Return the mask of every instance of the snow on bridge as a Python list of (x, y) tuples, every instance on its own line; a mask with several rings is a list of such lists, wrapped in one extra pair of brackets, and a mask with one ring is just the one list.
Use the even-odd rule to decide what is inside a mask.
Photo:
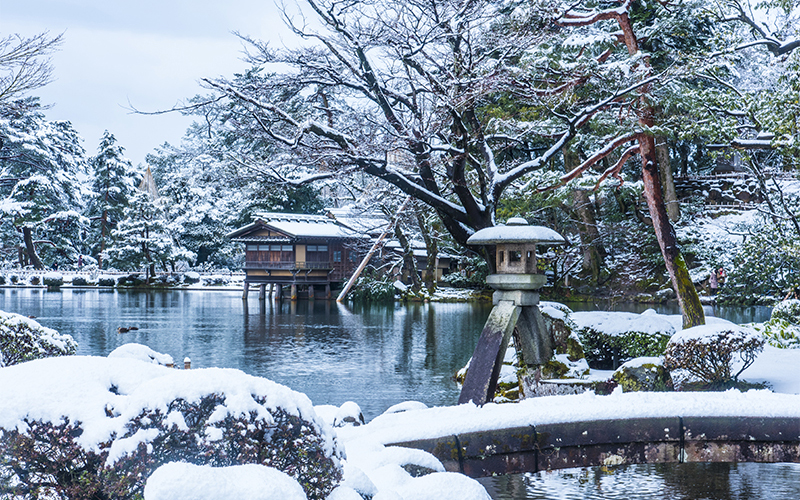
[(765, 390), (752, 390), (746, 393), (731, 390), (723, 393), (615, 393), (608, 396), (589, 394), (533, 398), (514, 404), (488, 404), (482, 407), (469, 404), (452, 407), (441, 407), (381, 415), (365, 426), (347, 430), (346, 441), (421, 449), (431, 453), (442, 462), (447, 470), (462, 472), (475, 478), (495, 474), (600, 465), (677, 462), (800, 462), (800, 395), (775, 393)]

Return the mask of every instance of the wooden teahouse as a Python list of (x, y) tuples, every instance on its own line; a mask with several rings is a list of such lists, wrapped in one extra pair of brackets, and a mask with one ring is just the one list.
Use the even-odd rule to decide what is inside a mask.
[(282, 297), (284, 286), (289, 285), (291, 289), (291, 299), (297, 299), (299, 290), (306, 289), (309, 298), (315, 298), (315, 291), (324, 289), (324, 298), (331, 298), (331, 288), (346, 282), (359, 263), (361, 257), (358, 250), (358, 243), (369, 238), (327, 216), (273, 213), (262, 213), (257, 216), (255, 221), (226, 235), (234, 241), (244, 243), (246, 254), (244, 268), (246, 274), (244, 286), (244, 297), (246, 297), (251, 284), (260, 284), (260, 297), (265, 298), (267, 284), (274, 288), (278, 298)]

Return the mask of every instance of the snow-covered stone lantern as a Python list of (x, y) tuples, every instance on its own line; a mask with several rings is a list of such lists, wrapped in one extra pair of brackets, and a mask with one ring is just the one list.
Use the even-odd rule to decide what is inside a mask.
[(529, 225), (524, 218), (510, 218), (505, 226), (496, 226), (479, 230), (468, 239), (467, 243), (471, 245), (490, 245), (496, 248), (496, 273), (487, 277), (487, 283), (494, 289), (492, 310), (476, 346), (461, 392), (459, 403), (473, 402), (477, 404), (483, 404), (492, 400), (507, 346), (516, 327), (515, 339), (526, 363), (530, 365), (542, 365), (552, 357), (552, 341), (546, 333), (539, 306), (539, 291), (547, 282), (546, 276), (538, 271), (536, 252), (537, 246), (566, 244), (564, 238), (556, 232), (546, 227)]

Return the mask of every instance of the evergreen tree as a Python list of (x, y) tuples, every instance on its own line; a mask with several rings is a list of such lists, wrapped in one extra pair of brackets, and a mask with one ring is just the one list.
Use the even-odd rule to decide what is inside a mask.
[(111, 265), (120, 269), (135, 270), (145, 267), (148, 283), (155, 273), (157, 264), (165, 271), (174, 270), (174, 264), (181, 260), (191, 261), (195, 258), (194, 254), (181, 247), (173, 238), (174, 227), (167, 222), (163, 209), (147, 192), (136, 190), (124, 211), (123, 218), (112, 232), (113, 242), (106, 252)]
[(101, 140), (97, 155), (89, 160), (93, 175), (91, 199), (88, 204), (88, 215), (92, 222), (92, 232), (89, 242), (91, 249), (91, 255), (96, 256), (99, 267), (103, 267), (102, 256), (109, 243), (111, 232), (122, 218), (130, 199), (134, 193), (137, 180), (131, 162), (123, 156), (124, 148), (118, 145), (113, 134), (105, 131)]
[(40, 254), (49, 264), (72, 262), (78, 257), (80, 237), (87, 225), (87, 220), (82, 217), (83, 191), (81, 177), (86, 175), (85, 153), (80, 143), (80, 138), (69, 122), (60, 121), (50, 122), (45, 119), (35, 98), (30, 98), (18, 106), (0, 107), (0, 136), (2, 144), (0, 151), (0, 178), (4, 179), (0, 187), (3, 200), (1, 205), (4, 235), (3, 241), (18, 241), (20, 265), (31, 265), (39, 270), (44, 267)]

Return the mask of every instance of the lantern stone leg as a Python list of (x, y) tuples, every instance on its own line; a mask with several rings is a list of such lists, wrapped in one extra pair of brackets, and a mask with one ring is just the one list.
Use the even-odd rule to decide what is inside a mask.
[(467, 372), (459, 399), (459, 405), (471, 401), (476, 404), (481, 405), (492, 400), (496, 387), (508, 343), (520, 315), (521, 308), (511, 301), (502, 301), (493, 308), (480, 336)]

